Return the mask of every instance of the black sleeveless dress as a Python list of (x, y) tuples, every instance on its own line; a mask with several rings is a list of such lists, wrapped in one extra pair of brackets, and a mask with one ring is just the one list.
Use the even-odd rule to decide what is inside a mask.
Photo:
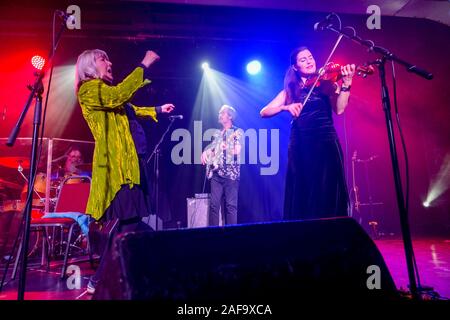
[[(300, 116), (292, 121), (288, 154), (288, 165), (285, 190), (284, 213), (284, 220), (312, 219), (341, 216), (347, 216), (348, 195), (343, 167), (343, 154), (333, 122), (332, 115), (332, 109), (329, 96), (324, 94), (324, 90), (319, 87), (315, 89), (301, 112)], [(301, 96), (301, 103), (307, 94), (307, 90), (303, 89)]]

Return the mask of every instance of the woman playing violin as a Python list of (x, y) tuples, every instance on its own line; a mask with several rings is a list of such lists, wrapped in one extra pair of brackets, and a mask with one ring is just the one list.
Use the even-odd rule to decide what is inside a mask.
[(284, 89), (266, 106), (260, 111), (261, 117), (270, 117), (287, 110), (294, 117), (292, 122), (288, 152), (288, 165), (285, 189), (284, 212), (284, 219), (288, 220), (321, 218), (347, 215), (348, 196), (343, 167), (343, 158), (342, 151), (332, 119), (332, 110), (337, 114), (342, 114), (348, 104), (353, 75), (355, 74), (355, 65), (348, 65), (341, 67), (342, 84), (333, 81), (325, 80), (320, 80), (320, 86), (315, 87), (306, 103), (303, 102), (310, 89), (306, 84), (311, 77), (317, 76), (315, 59), (306, 47), (299, 47), (290, 55), (290, 66), (285, 76)]

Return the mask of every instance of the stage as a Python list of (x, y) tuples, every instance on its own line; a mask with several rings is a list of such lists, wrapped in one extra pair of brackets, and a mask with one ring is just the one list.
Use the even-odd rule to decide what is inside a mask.
[[(413, 241), (420, 278), (422, 286), (432, 287), (442, 298), (450, 298), (450, 238), (421, 238)], [(92, 296), (86, 293), (86, 287), (90, 276), (94, 272), (91, 268), (86, 256), (84, 261), (75, 264), (81, 267), (81, 288), (71, 290), (67, 288), (66, 280), (60, 280), (60, 262), (52, 262), (49, 271), (42, 270), (36, 267), (30, 267), (28, 272), (27, 281), (27, 290), (25, 294), (25, 299), (30, 300), (91, 300)], [(402, 242), (400, 239), (386, 239), (375, 240), (376, 245), (382, 254), (398, 290), (407, 292), (408, 278)], [(6, 284), (0, 295), (0, 300), (13, 300), (17, 299), (17, 294), (18, 278)], [(427, 298), (431, 299), (430, 295), (426, 295)]]
[[(407, 300), (414, 272), (422, 299), (450, 300), (450, 141), (448, 79), (450, 21), (448, 1), (381, 1), (375, 6), (365, 2), (320, 0), (299, 5), (297, 1), (187, 1), (183, 0), (141, 1), (96, 1), (67, 6), (52, 0), (41, 3), (0, 4), (0, 68), (4, 74), (0, 82), (0, 276), (4, 272), (13, 242), (20, 239), (19, 226), (30, 216), (29, 252), (25, 300), (112, 300), (117, 299), (150, 300), (162, 292), (169, 301), (181, 291), (184, 297), (193, 291), (201, 297), (226, 289), (228, 296), (263, 297), (291, 299), (289, 288), (317, 298), (307, 290), (319, 283), (323, 297), (353, 297), (369, 292), (368, 268), (376, 266), (385, 290)], [(132, 199), (120, 191), (124, 185), (137, 186), (140, 201), (131, 201), (112, 216), (128, 223), (149, 216), (144, 222), (156, 231), (111, 250), (117, 256), (108, 267), (106, 286), (91, 296), (85, 289), (99, 262), (93, 266), (86, 252), (104, 243), (100, 229), (117, 230), (115, 225), (96, 223), (122, 199)], [(19, 274), (12, 280), (13, 258), (0, 293), (0, 300), (20, 300)], [(52, 258), (48, 268), (41, 266), (39, 242), (47, 240)], [(104, 89), (117, 95), (117, 103), (104, 104)], [(124, 94), (113, 88), (125, 88), (128, 81), (138, 84)], [(74, 273), (63, 281), (60, 270), (68, 266)], [(71, 254), (66, 266), (62, 258), (72, 247), (82, 250)], [(130, 210), (128, 204), (143, 204)]]

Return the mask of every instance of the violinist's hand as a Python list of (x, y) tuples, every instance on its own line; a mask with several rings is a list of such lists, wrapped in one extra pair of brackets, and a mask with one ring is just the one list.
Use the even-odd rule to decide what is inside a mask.
[(161, 106), (161, 112), (164, 113), (169, 113), (173, 111), (175, 107), (173, 104), (165, 104)]
[(349, 65), (341, 66), (341, 71), (343, 84), (348, 87), (349, 86), (352, 84), (352, 79), (355, 73), (356, 68), (355, 64), (350, 64), (352, 65), (347, 64)]
[(301, 111), (303, 107), (302, 103), (291, 103), (293, 104), (286, 105), (282, 107), (282, 109), (290, 112), (292, 116), (297, 117), (299, 116)]

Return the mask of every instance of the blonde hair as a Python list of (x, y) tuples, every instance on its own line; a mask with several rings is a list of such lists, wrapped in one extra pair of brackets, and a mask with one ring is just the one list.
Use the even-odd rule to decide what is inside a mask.
[(76, 81), (75, 79), (76, 91), (77, 91), (83, 82), (92, 79), (99, 79), (100, 75), (97, 70), (95, 62), (97, 58), (103, 57), (109, 60), (108, 56), (105, 51), (98, 49), (94, 49), (92, 50), (86, 50), (80, 54), (77, 60), (76, 69)]
[(232, 120), (234, 120), (236, 116), (236, 110), (232, 107), (228, 105), (224, 105), (220, 108), (219, 113), (223, 111), (227, 111), (228, 115), (230, 116)]

